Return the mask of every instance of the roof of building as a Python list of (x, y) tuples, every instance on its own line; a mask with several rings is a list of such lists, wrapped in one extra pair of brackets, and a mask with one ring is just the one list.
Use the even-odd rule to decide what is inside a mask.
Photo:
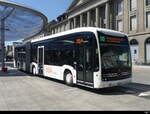
[(74, 0), (71, 4), (67, 10), (68, 11), (69, 11), (74, 8), (84, 3), (91, 1), (92, 0)]
[(2, 31), (1, 31), (3, 34), (4, 39), (5, 37), (5, 41), (14, 41), (22, 39), (29, 37), (32, 37), (38, 34), (44, 29), (46, 25), (48, 20), (46, 16), (42, 13), (34, 9), (27, 7), (23, 5), (17, 4), (16, 3), (5, 0), (0, 0), (0, 18), (1, 24), (0, 22), (0, 27)]

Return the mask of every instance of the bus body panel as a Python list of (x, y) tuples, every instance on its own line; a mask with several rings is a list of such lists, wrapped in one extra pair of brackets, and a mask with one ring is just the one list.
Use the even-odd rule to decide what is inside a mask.
[(101, 88), (101, 72), (99, 70), (98, 72), (94, 72), (94, 88), (98, 88), (97, 89)]
[(125, 84), (128, 84), (132, 82), (132, 78), (128, 78), (128, 79), (119, 80), (117, 81), (113, 81), (101, 82), (99, 89), (100, 88), (107, 88), (117, 86), (121, 86)]
[(48, 65), (44, 65), (44, 76), (56, 79), (61, 80), (63, 81), (64, 79), (64, 74), (65, 70), (68, 70), (72, 73), (73, 77), (73, 83), (76, 84), (76, 72), (74, 68), (70, 66), (66, 65), (62, 66), (56, 66)]
[(54, 78), (59, 80), (63, 80), (63, 75), (62, 74), (63, 68), (60, 66), (56, 66), (44, 65), (44, 76)]

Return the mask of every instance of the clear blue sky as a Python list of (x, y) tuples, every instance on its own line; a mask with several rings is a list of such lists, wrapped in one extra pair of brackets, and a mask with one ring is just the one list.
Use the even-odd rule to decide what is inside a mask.
[(46, 15), (49, 20), (50, 21), (57, 18), (57, 17), (66, 11), (69, 6), (72, 2), (74, 0), (7, 0), (10, 1), (21, 4), (22, 5), (24, 5), (37, 10), (41, 12), (45, 15)]

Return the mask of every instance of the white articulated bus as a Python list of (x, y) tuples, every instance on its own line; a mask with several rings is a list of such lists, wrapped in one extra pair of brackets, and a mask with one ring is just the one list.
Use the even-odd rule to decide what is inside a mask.
[(130, 48), (128, 40), (128, 37), (124, 34), (120, 32), (110, 30), (91, 27), (87, 27), (83, 28), (79, 28), (49, 36), (38, 39), (32, 41), (16, 47), (15, 50), (15, 61), (19, 69), (29, 72), (33, 73), (35, 75), (39, 75), (56, 79), (64, 81), (69, 85), (79, 85), (97, 89), (102, 88), (117, 86), (129, 83), (132, 81), (132, 69)]

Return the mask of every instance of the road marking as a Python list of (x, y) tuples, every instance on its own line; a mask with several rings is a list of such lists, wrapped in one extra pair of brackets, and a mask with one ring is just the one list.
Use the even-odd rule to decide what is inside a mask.
[(150, 96), (150, 95), (145, 93), (141, 93), (137, 96), (142, 97), (146, 97)]
[(74, 89), (68, 89), (64, 90), (64, 92), (68, 92), (77, 90), (77, 88), (72, 88)]

